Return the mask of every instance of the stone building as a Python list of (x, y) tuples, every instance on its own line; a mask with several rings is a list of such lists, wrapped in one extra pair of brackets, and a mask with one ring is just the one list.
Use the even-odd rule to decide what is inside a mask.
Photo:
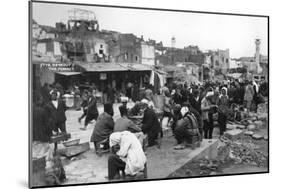
[(223, 75), (227, 74), (227, 70), (228, 72), (230, 62), (229, 49), (223, 50), (217, 49), (219, 50), (209, 50), (206, 54), (206, 58), (207, 56), (209, 61), (208, 63), (211, 69), (213, 69), (215, 75), (219, 75), (223, 74)]
[(158, 64), (169, 65), (173, 65), (177, 62), (192, 62), (196, 63), (203, 64), (205, 59), (205, 54), (200, 51), (198, 46), (189, 46), (182, 48), (164, 47), (160, 45), (158, 45), (155, 47), (156, 51), (155, 55), (156, 63)]

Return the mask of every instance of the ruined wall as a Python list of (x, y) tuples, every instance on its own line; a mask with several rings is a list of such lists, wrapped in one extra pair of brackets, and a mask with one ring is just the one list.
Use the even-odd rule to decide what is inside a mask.
[(211, 65), (210, 67), (215, 70), (215, 73), (218, 74), (226, 74), (228, 69), (229, 69), (230, 65), (229, 49), (225, 49), (227, 50), (223, 50), (209, 51), (208, 55), (210, 55)]
[(150, 65), (152, 65), (150, 66), (155, 65), (155, 50), (154, 46), (146, 44), (147, 43), (142, 43), (141, 46), (141, 63), (143, 64)]
[(141, 49), (140, 42), (138, 38), (132, 34), (120, 34), (116, 42), (110, 49), (110, 55), (112, 62), (129, 63), (141, 63)]

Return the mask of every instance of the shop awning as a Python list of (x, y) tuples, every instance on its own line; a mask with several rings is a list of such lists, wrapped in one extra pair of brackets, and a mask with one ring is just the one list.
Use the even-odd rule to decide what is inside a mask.
[(90, 72), (106, 72), (123, 71), (127, 71), (127, 69), (123, 67), (116, 63), (83, 63), (78, 65), (81, 66), (85, 71)]
[(152, 69), (146, 65), (145, 65), (138, 63), (78, 63), (80, 64), (76, 64), (84, 69), (83, 70), (87, 71), (88, 72), (110, 72), (127, 71), (152, 71)]
[(56, 74), (67, 76), (78, 75), (82, 73), (80, 72), (56, 72)]
[(121, 65), (125, 67), (130, 71), (152, 71), (152, 68), (149, 66), (144, 64), (136, 63), (118, 63)]

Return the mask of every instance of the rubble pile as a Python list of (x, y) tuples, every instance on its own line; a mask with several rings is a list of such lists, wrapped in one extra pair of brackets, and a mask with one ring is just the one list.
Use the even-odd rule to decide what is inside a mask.
[(221, 164), (221, 162), (217, 160), (211, 160), (206, 158), (204, 159), (200, 159), (199, 162), (200, 171), (199, 174), (202, 175), (214, 175), (218, 174), (215, 172), (218, 171), (219, 167)]
[(203, 176), (210, 175), (217, 175), (220, 171), (221, 173), (220, 167), (222, 164), (220, 161), (216, 160), (209, 159), (206, 157), (207, 158), (198, 159), (194, 160), (191, 162), (185, 165), (181, 168), (175, 172), (170, 175), (169, 177), (180, 177), (195, 176), (199, 175)]
[(218, 148), (219, 153), (219, 157), (221, 161), (234, 161), (234, 163), (239, 164), (247, 164), (254, 165), (259, 167), (263, 167), (267, 166), (268, 160), (268, 154), (261, 150), (259, 146), (253, 143), (254, 142), (250, 139), (244, 138), (234, 141), (224, 138), (223, 141), (226, 144)]
[(243, 119), (239, 121), (235, 120), (229, 121), (226, 126), (228, 128), (223, 137), (220, 138), (220, 144), (218, 150), (218, 155), (216, 159), (212, 159), (204, 158), (195, 160), (184, 166), (180, 169), (172, 174), (170, 175), (175, 177), (198, 176), (217, 175), (222, 174), (224, 169), (235, 164), (238, 166), (240, 165), (257, 167), (264, 168), (268, 166), (268, 135), (267, 131), (268, 117), (268, 108), (267, 103), (263, 103), (258, 106), (257, 113), (249, 112), (243, 112)]

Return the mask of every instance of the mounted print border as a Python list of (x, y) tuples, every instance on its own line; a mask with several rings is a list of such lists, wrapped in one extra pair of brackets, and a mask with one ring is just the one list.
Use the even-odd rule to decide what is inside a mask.
[(269, 16), (259, 15), (163, 9), (155, 8), (40, 1), (29, 1), (29, 188), (37, 188), (146, 181), (206, 177), (269, 173)]

